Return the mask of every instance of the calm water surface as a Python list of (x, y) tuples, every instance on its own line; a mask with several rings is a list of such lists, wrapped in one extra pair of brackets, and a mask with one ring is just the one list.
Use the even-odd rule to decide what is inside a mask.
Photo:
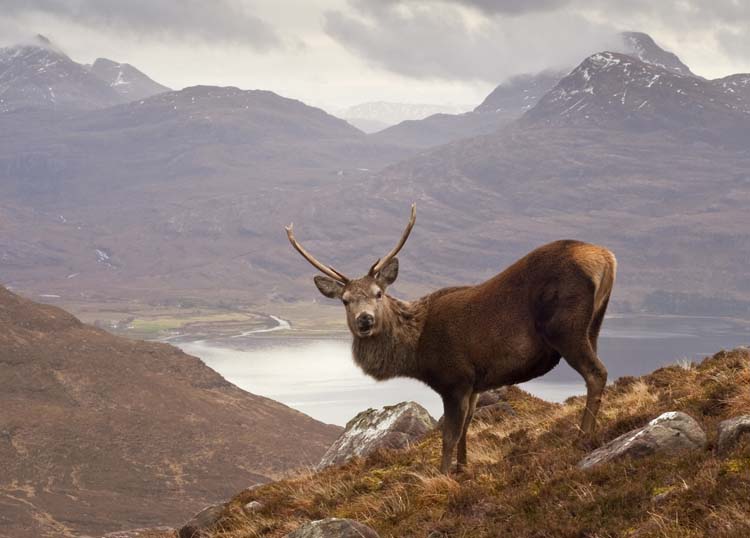
[[(376, 382), (363, 374), (352, 361), (349, 338), (295, 338), (282, 335), (275, 337), (266, 331), (262, 334), (245, 333), (238, 337), (218, 341), (172, 342), (188, 353), (202, 358), (205, 363), (233, 383), (248, 391), (280, 401), (321, 421), (343, 425), (358, 412), (369, 407), (379, 407), (407, 400), (419, 402), (437, 418), (443, 413), (440, 398), (426, 386), (416, 381), (404, 379)], [(624, 375), (642, 375), (662, 366), (677, 362), (698, 360), (719, 350), (750, 344), (750, 336), (747, 325), (735, 321), (712, 318), (637, 316), (607, 318), (599, 343), (600, 356), (608, 368), (610, 381)], [(526, 390), (549, 401), (561, 401), (572, 395), (585, 393), (585, 385), (578, 374), (563, 362), (543, 378), (521, 385)]]

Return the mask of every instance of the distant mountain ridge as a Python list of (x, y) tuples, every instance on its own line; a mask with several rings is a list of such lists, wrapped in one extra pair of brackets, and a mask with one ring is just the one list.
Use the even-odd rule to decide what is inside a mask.
[(171, 91), (171, 89), (156, 82), (140, 71), (127, 63), (118, 63), (105, 58), (98, 58), (89, 68), (92, 74), (106, 83), (127, 101), (142, 99), (164, 92)]
[(623, 47), (615, 51), (635, 57), (645, 63), (651, 64), (681, 75), (696, 76), (687, 65), (684, 64), (677, 55), (662, 48), (646, 33), (629, 31), (630, 32), (622, 32), (620, 36), (623, 42)]
[(636, 130), (683, 129), (714, 131), (718, 137), (736, 137), (745, 131), (750, 141), (750, 100), (746, 90), (746, 78), (735, 76), (727, 80), (710, 81), (690, 75), (681, 74), (651, 63), (642, 62), (631, 56), (610, 52), (593, 54), (564, 78), (529, 111), (521, 119), (522, 125), (595, 126), (618, 126)]
[(128, 64), (121, 64), (100, 58), (92, 67), (77, 63), (44, 36), (38, 35), (30, 42), (0, 49), (0, 113), (21, 109), (35, 108), (65, 110), (82, 110), (102, 108), (149, 96), (168, 90)]
[[(541, 242), (564, 236), (602, 242), (633, 263), (622, 267), (617, 308), (639, 309), (650, 292), (697, 294), (695, 301), (731, 296), (740, 301), (750, 300), (750, 285), (738, 269), (750, 248), (745, 235), (748, 171), (746, 154), (748, 75), (737, 74), (714, 81), (687, 75), (616, 52), (597, 52), (584, 60), (527, 110), (532, 81), (522, 78), (512, 91), (495, 93), (513, 107), (487, 103), (487, 111), (402, 123), (399, 136), (391, 129), (369, 136), (321, 110), (269, 92), (199, 86), (51, 121), (48, 115), (16, 113), (0, 115), (0, 237), (0, 265), (4, 278), (18, 288), (73, 297), (86, 289), (110, 297), (142, 298), (157, 305), (183, 296), (209, 304), (314, 300), (308, 277), (285, 239), (282, 227), (292, 221), (300, 223), (299, 238), (325, 260), (347, 272), (361, 272), (390, 247), (407, 203), (417, 201), (422, 224), (401, 259), (405, 267), (396, 289), (417, 293), (441, 285), (478, 281), (493, 274)], [(695, 251), (712, 253), (713, 269), (685, 261)], [(628, 275), (637, 266), (639, 277)]]
[(372, 132), (408, 120), (418, 120), (436, 114), (458, 114), (467, 110), (471, 107), (456, 105), (443, 105), (378, 101), (358, 104), (336, 112), (335, 115), (344, 119), (359, 128), (363, 126), (365, 132)]
[[(535, 106), (543, 96), (565, 77), (569, 70), (522, 74), (512, 77), (497, 86), (473, 111), (456, 115), (437, 114), (418, 121), (406, 121), (372, 135), (382, 142), (390, 141), (412, 147), (426, 148), (473, 136), (485, 135), (507, 126)], [(674, 54), (661, 48), (649, 35), (641, 32), (623, 32), (618, 35), (621, 45), (615, 50), (621, 54), (633, 56), (644, 63), (659, 67), (676, 74), (694, 76), (688, 67)]]

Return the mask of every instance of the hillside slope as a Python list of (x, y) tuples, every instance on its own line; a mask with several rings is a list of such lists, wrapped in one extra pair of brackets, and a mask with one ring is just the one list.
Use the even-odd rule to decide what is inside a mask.
[(0, 535), (16, 538), (61, 537), (165, 523), (176, 524), (207, 504), (240, 489), (272, 478), (289, 469), (317, 462), (339, 433), (340, 428), (323, 424), (272, 400), (244, 392), (194, 358), (168, 345), (127, 340), (83, 324), (59, 308), (29, 302), (0, 286)]
[[(464, 472), (446, 477), (436, 471), (440, 452), (440, 438), (437, 431), (412, 450), (383, 452), (314, 474), (305, 474), (239, 494), (229, 505), (213, 538), (265, 537), (278, 538), (308, 520), (335, 517), (352, 518), (373, 527), (382, 538), (467, 537), (475, 538), (518, 537), (661, 537), (665, 538), (744, 537), (750, 534), (750, 435), (721, 457), (715, 453), (716, 428), (719, 421), (750, 412), (750, 352), (743, 348), (719, 353), (699, 364), (665, 367), (641, 378), (622, 378), (607, 387), (600, 415), (599, 437), (603, 443), (644, 424), (666, 411), (682, 411), (694, 417), (708, 433), (708, 450), (647, 455), (640, 459), (625, 458), (585, 472), (576, 466), (586, 452), (573, 447), (584, 397), (574, 397), (562, 405), (543, 402), (515, 388), (509, 391), (508, 401), (516, 414), (505, 413), (475, 420), (468, 434), (469, 466)], [(249, 515), (241, 508), (254, 499), (262, 505)]]

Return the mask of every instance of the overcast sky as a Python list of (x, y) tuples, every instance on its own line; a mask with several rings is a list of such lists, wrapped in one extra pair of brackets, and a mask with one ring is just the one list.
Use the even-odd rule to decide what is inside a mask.
[(649, 33), (658, 43), (678, 54), (696, 73), (711, 78), (750, 70), (750, 0), (84, 0), (0, 0), (0, 44), (5, 45), (41, 32), (77, 61), (90, 62), (100, 56), (133, 64), (157, 80), (176, 89), (201, 83), (267, 89), (331, 110), (358, 103), (377, 100), (424, 103), (475, 105), (500, 82), (512, 74), (577, 65), (589, 53), (608, 48), (619, 30), (639, 30)]

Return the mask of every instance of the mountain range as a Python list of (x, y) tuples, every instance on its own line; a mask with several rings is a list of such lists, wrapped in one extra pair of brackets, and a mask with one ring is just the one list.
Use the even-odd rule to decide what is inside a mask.
[[(317, 298), (309, 282), (311, 272), (285, 242), (283, 226), (295, 220), (300, 240), (324, 260), (348, 273), (363, 272), (398, 236), (409, 202), (417, 201), (420, 221), (402, 257), (402, 275), (395, 292), (413, 295), (437, 286), (486, 279), (541, 242), (565, 236), (598, 241), (611, 247), (623, 261), (614, 306), (623, 309), (660, 308), (649, 296), (685, 295), (679, 302), (686, 312), (706, 312), (707, 299), (750, 301), (750, 284), (741, 268), (750, 250), (746, 236), (748, 185), (748, 75), (739, 74), (712, 81), (694, 75), (675, 55), (661, 49), (645, 34), (627, 34), (633, 54), (604, 51), (592, 54), (567, 74), (548, 73), (515, 79), (500, 86), (470, 113), (411, 122), (418, 127), (430, 124), (437, 145), (442, 133), (466, 138), (425, 148), (401, 136), (408, 122), (369, 136), (323, 111), (269, 92), (203, 86), (162, 93), (123, 104), (68, 113), (62, 120), (40, 109), (13, 109), (0, 115), (0, 278), (18, 289), (87, 301), (126, 298), (157, 304), (184, 296), (209, 304), (305, 303)], [(474, 116), (487, 122), (485, 135), (473, 136)], [(702, 252), (711, 263), (691, 263), (696, 252)], [(507, 115), (508, 121), (500, 129), (496, 118)], [(434, 125), (445, 119), (445, 132)]]
[(44, 36), (38, 34), (32, 41), (17, 46), (0, 48), (0, 111), (5, 113), (17, 110), (40, 108), (66, 111), (93, 109), (111, 106), (131, 100), (143, 98), (168, 90), (132, 66), (101, 58), (96, 60), (91, 66), (75, 62)]
[[(418, 121), (406, 121), (382, 131), (376, 136), (411, 147), (425, 148), (474, 136), (489, 134), (512, 123), (529, 110), (571, 70), (551, 70), (514, 76), (496, 87), (483, 102), (471, 111), (461, 114), (437, 114)], [(648, 65), (660, 67), (674, 74), (694, 76), (688, 67), (674, 54), (659, 47), (649, 35), (641, 32), (623, 32), (617, 35), (619, 44), (616, 51), (633, 57)]]

